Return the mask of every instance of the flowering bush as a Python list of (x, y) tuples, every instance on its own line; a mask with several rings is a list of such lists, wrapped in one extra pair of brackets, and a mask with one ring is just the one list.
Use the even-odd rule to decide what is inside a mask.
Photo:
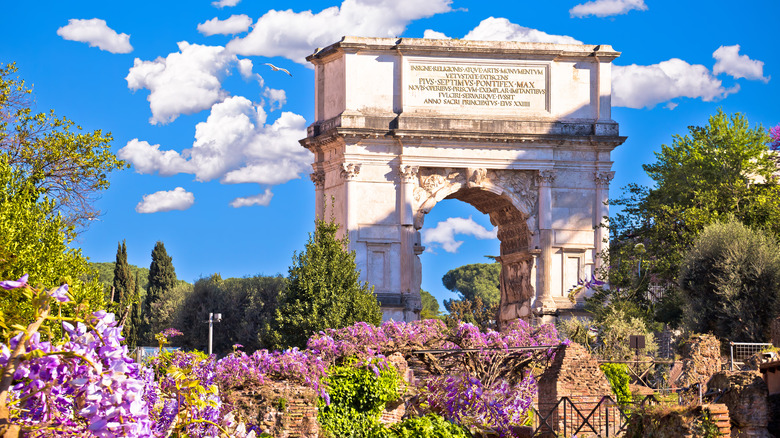
[[(182, 334), (172, 328), (157, 335), (162, 352), (148, 366), (131, 361), (114, 315), (101, 310), (83, 318), (51, 316), (52, 306), (70, 301), (67, 284), (47, 291), (28, 286), (26, 276), (14, 281), (0, 281), (0, 287), (11, 293), (23, 293), (36, 309), (34, 321), (27, 327), (14, 326), (18, 333), (6, 344), (0, 344), (0, 434), (23, 431), (28, 436), (165, 437), (172, 436), (253, 438), (256, 432), (242, 424), (218, 394), (237, 388), (262, 384), (267, 380), (290, 380), (317, 390), (321, 396), (319, 403), (323, 429), (337, 432), (360, 426), (376, 436), (406, 436), (423, 422), (392, 429), (378, 426), (378, 416), (385, 404), (399, 396), (400, 377), (384, 356), (397, 352), (420, 358), (432, 373), (430, 378), (421, 382), (418, 407), (475, 430), (506, 435), (512, 426), (523, 423), (537, 386), (527, 368), (532, 361), (549, 359), (558, 340), (552, 325), (534, 329), (522, 321), (513, 322), (504, 332), (484, 331), (464, 322), (451, 329), (437, 319), (409, 323), (389, 321), (377, 327), (361, 322), (345, 328), (324, 330), (310, 339), (305, 350), (258, 351), (250, 355), (238, 350), (219, 361), (200, 352), (167, 352), (162, 348), (170, 337)], [(65, 338), (59, 343), (43, 341), (38, 331), (45, 320), (61, 321)], [(461, 430), (442, 428), (442, 436), (462, 436)]]
[(780, 123), (774, 127), (769, 129), (769, 133), (771, 140), (770, 149), (776, 151), (780, 150)]

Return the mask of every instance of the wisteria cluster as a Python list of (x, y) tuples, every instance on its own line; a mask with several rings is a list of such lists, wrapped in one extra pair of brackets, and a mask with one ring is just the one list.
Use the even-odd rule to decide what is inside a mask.
[(769, 129), (769, 133), (771, 141), (770, 145), (770, 149), (776, 151), (780, 150), (780, 123), (774, 127)]
[[(238, 350), (221, 360), (196, 352), (163, 352), (147, 366), (133, 362), (122, 344), (121, 328), (112, 314), (101, 311), (82, 319), (49, 316), (51, 305), (69, 301), (67, 284), (45, 292), (29, 287), (26, 276), (14, 281), (0, 281), (0, 288), (12, 291), (24, 288), (38, 306), (36, 321), (0, 348), (0, 366), (3, 372), (13, 374), (12, 382), (0, 390), (0, 403), (10, 408), (10, 415), (0, 419), (21, 426), (28, 436), (111, 437), (165, 437), (174, 432), (196, 437), (234, 436), (250, 438), (255, 435), (236, 419), (229, 404), (221, 402), (220, 391), (262, 384), (268, 380), (291, 380), (319, 391), (327, 406), (329, 370), (347, 366), (368, 369), (378, 376), (388, 363), (385, 357), (397, 352), (426, 361), (437, 362), (430, 377), (418, 383), (423, 407), (450, 420), (474, 429), (506, 435), (512, 426), (523, 423), (536, 391), (536, 384), (526, 366), (540, 354), (549, 358), (559, 341), (553, 325), (533, 328), (523, 321), (515, 321), (501, 332), (492, 331), (482, 332), (474, 325), (463, 323), (451, 329), (438, 320), (415, 321), (410, 323), (389, 321), (377, 327), (364, 323), (320, 332), (310, 339), (305, 350), (258, 351), (250, 355)], [(65, 339), (56, 345), (42, 340), (37, 328), (46, 319), (62, 320)], [(182, 334), (170, 328), (157, 336), (162, 348), (170, 337)]]
[[(98, 437), (150, 437), (152, 423), (145, 394), (154, 385), (151, 373), (128, 357), (127, 347), (120, 344), (122, 335), (113, 315), (100, 310), (84, 321), (63, 322), (63, 328), (66, 334), (66, 341), (58, 345), (42, 341), (38, 332), (28, 330), (20, 333), (11, 339), (8, 346), (0, 345), (0, 364), (4, 373), (13, 371), (13, 385), (8, 391), (8, 403), (14, 423), (26, 426), (30, 436), (75, 436), (87, 431)], [(67, 285), (48, 291), (35, 291), (34, 300), (43, 303), (36, 318), (40, 321), (47, 318), (49, 305), (45, 298), (52, 298), (59, 302), (68, 302)], [(26, 276), (14, 282), (1, 282), (0, 286), (7, 290), (26, 287)]]
[(505, 380), (500, 380), (487, 387), (479, 378), (465, 374), (432, 377), (426, 380), (420, 389), (422, 402), (432, 411), (451, 421), (474, 430), (497, 433), (501, 436), (511, 436), (511, 426), (522, 425), (526, 420), (527, 414), (537, 394), (537, 386), (533, 375), (529, 373), (518, 383), (513, 385)]

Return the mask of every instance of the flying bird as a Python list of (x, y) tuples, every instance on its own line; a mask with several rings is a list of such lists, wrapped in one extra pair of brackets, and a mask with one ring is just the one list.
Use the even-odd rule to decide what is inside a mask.
[(288, 74), (288, 75), (292, 77), (291, 73), (287, 70), (283, 68), (281, 68), (269, 63), (265, 63), (264, 65), (266, 65), (270, 67), (273, 71), (281, 71)]

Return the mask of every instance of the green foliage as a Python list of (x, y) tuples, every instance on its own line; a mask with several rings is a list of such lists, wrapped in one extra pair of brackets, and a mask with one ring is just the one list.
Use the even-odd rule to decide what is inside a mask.
[(11, 76), (17, 71), (14, 63), (0, 66), (0, 154), (6, 157), (8, 165), (23, 173), (30, 183), (52, 202), (52, 211), (63, 213), (63, 222), (74, 227), (86, 226), (89, 220), (95, 219), (100, 213), (93, 205), (101, 191), (109, 187), (108, 174), (112, 171), (130, 166), (117, 158), (110, 150), (112, 138), (110, 133), (104, 134), (101, 130), (85, 133), (80, 132), (81, 128), (65, 117), (58, 117), (52, 112), (34, 114), (31, 109), (33, 102), (31, 91), (21, 79)]
[(692, 428), (695, 436), (706, 438), (715, 438), (721, 436), (720, 430), (716, 422), (714, 421), (710, 410), (706, 408), (702, 408), (701, 415), (695, 419)]
[(770, 324), (780, 310), (780, 247), (774, 237), (767, 232), (750, 228), (735, 220), (722, 223), (716, 223), (706, 227), (684, 259), (679, 278), (681, 288), (686, 305), (685, 326), (696, 333), (712, 333), (722, 339), (745, 342), (762, 342), (769, 339)]
[[(107, 297), (110, 296), (110, 289), (113, 284), (114, 274), (115, 262), (90, 262), (89, 265), (93, 273), (90, 279), (95, 278), (98, 282), (102, 284)], [(141, 293), (142, 297), (146, 295), (146, 291), (148, 287), (148, 283), (149, 269), (146, 267), (139, 267), (128, 263), (128, 266), (132, 277), (140, 279)]]
[(436, 414), (431, 413), (421, 417), (413, 417), (389, 427), (393, 437), (404, 438), (470, 438), (472, 435), (465, 429), (451, 422)]
[[(500, 275), (501, 267), (500, 263), (493, 263), (482, 263), (465, 265), (449, 271), (443, 276), (442, 281), (443, 285), (452, 292), (459, 293), (459, 300), (470, 300), (473, 304), (478, 296), (486, 307), (492, 307), (498, 304), (500, 299), (499, 279)], [(452, 304), (455, 300), (446, 300), (445, 306), (449, 312)]]
[(622, 405), (628, 404), (632, 402), (632, 397), (629, 385), (630, 378), (628, 372), (628, 368), (625, 364), (617, 363), (604, 363), (599, 366), (605, 374), (610, 384), (613, 393), (616, 397), (617, 402)]
[(630, 349), (630, 335), (645, 335), (645, 349), (639, 353), (653, 356), (657, 351), (658, 347), (654, 340), (653, 332), (648, 328), (644, 320), (638, 317), (632, 316), (621, 309), (616, 307), (610, 313), (606, 314), (601, 322), (597, 323), (597, 327), (599, 332), (599, 340), (600, 346), (597, 351), (604, 359), (615, 360), (631, 360), (635, 358), (636, 354), (635, 350)]
[[(677, 284), (677, 277), (684, 255), (696, 237), (707, 225), (732, 215), (746, 225), (766, 228), (776, 235), (780, 232), (780, 187), (771, 174), (777, 170), (767, 148), (770, 138), (761, 126), (751, 128), (746, 118), (741, 114), (727, 115), (720, 111), (710, 117), (706, 126), (690, 126), (686, 136), (674, 135), (671, 146), (663, 145), (655, 163), (642, 166), (655, 184), (651, 189), (633, 184), (624, 188), (624, 196), (611, 204), (623, 207), (610, 220), (613, 241), (606, 265), (610, 266), (609, 283), (618, 289), (632, 289), (635, 302), (650, 310), (655, 310), (644, 299), (644, 292), (651, 281), (672, 290)], [(665, 322), (674, 323), (681, 313), (673, 309), (677, 299), (673, 295), (668, 302), (662, 302), (663, 313), (655, 316), (671, 319)], [(646, 251), (640, 254), (634, 249), (637, 243), (642, 243)]]
[(179, 329), (185, 334), (176, 340), (186, 349), (205, 349), (208, 326), (202, 322), (208, 320), (208, 313), (222, 313), (223, 317), (222, 322), (216, 324), (214, 330), (213, 351), (217, 354), (231, 353), (233, 344), (242, 344), (243, 350), (249, 353), (269, 346), (267, 331), (274, 319), (280, 295), (286, 284), (286, 279), (280, 276), (262, 276), (222, 279), (218, 274), (207, 278), (200, 279), (194, 284), (192, 293), (186, 296), (180, 306), (171, 326)]
[(135, 290), (135, 283), (127, 261), (127, 254), (126, 243), (124, 240), (118, 246), (114, 270), (114, 274), (111, 299), (113, 306), (112, 310), (117, 314), (120, 321), (124, 320), (128, 312), (131, 305), (132, 295)]
[(422, 303), (422, 309), (420, 315), (420, 319), (438, 319), (442, 317), (440, 310), (438, 301), (436, 299), (433, 295), (426, 291), (421, 289), (420, 291)]
[(579, 344), (584, 346), (590, 350), (596, 341), (595, 337), (591, 330), (593, 324), (591, 319), (578, 317), (577, 316), (569, 318), (558, 318), (556, 325), (559, 335), (563, 339), (568, 339)]
[(457, 327), (460, 322), (472, 323), (483, 331), (490, 329), (496, 329), (496, 318), (498, 310), (498, 304), (491, 306), (487, 306), (483, 304), (481, 297), (477, 296), (473, 302), (467, 299), (450, 301), (449, 313), (445, 317), (445, 322), (449, 328)]
[(326, 390), (329, 395), (330, 403), (322, 398), (318, 398), (318, 421), (324, 431), (335, 437), (372, 437), (387, 436), (387, 432), (379, 422), (379, 418), (387, 403), (397, 400), (400, 396), (402, 387), (402, 380), (396, 369), (390, 363), (378, 368), (376, 361), (356, 367), (356, 359), (352, 359), (343, 365), (331, 367), (328, 376), (325, 380)]
[(139, 342), (140, 331), (143, 325), (142, 308), (143, 302), (142, 302), (140, 282), (138, 273), (136, 271), (134, 285), (134, 292), (129, 301), (130, 309), (130, 314), (124, 326), (123, 332), (125, 336), (127, 345), (131, 348), (137, 347)]
[[(160, 327), (154, 326), (160, 321), (161, 305), (161, 301), (166, 294), (172, 290), (176, 286), (177, 282), (175, 271), (172, 262), (172, 258), (167, 254), (163, 242), (158, 241), (151, 253), (152, 261), (149, 270), (148, 283), (148, 287), (142, 310), (144, 321), (143, 327), (140, 338), (143, 342), (147, 344), (151, 342), (153, 334), (159, 331)], [(161, 319), (169, 319), (167, 314)]]
[[(68, 282), (74, 302), (65, 304), (62, 308), (63, 316), (85, 315), (104, 307), (102, 288), (96, 281), (81, 280), (90, 273), (89, 265), (80, 250), (69, 247), (75, 236), (74, 228), (65, 222), (61, 216), (54, 211), (54, 202), (48, 199), (26, 176), (22, 171), (13, 169), (8, 163), (4, 155), (0, 155), (0, 279), (16, 279), (28, 273), (30, 284), (48, 287), (58, 286)], [(33, 318), (34, 308), (28, 299), (0, 293), (0, 317), (9, 327), (14, 324), (23, 324)], [(57, 335), (60, 331), (59, 324), (47, 322), (44, 327), (44, 333), (50, 329)], [(3, 329), (0, 335), (4, 340), (10, 333)]]
[(337, 239), (339, 225), (332, 221), (328, 222), (317, 219), (315, 223), (315, 231), (310, 235), (303, 252), (293, 254), (293, 264), (289, 267), (288, 285), (281, 298), (279, 307), (276, 312), (273, 328), (269, 333), (273, 345), (278, 348), (293, 346), (304, 347), (309, 336), (326, 328), (341, 328), (362, 321), (376, 325), (380, 323), (382, 314), (372, 288), (365, 282), (359, 282), (359, 273), (356, 269), (354, 252), (347, 251), (348, 243), (347, 238)]

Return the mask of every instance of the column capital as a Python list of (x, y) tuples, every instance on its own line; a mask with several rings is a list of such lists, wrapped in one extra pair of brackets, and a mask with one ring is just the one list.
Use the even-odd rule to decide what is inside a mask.
[(615, 175), (615, 171), (595, 171), (594, 174), (594, 180), (597, 186), (604, 187), (608, 187), (611, 181)]
[(399, 166), (399, 174), (401, 178), (401, 182), (410, 183), (415, 181), (419, 173), (419, 166), (407, 165), (403, 164)]
[(341, 177), (348, 181), (356, 179), (357, 175), (360, 173), (361, 165), (353, 163), (341, 163), (341, 169), (340, 173)]
[(316, 170), (310, 174), (310, 179), (314, 184), (316, 190), (321, 190), (324, 188), (325, 178), (325, 172), (322, 170)]
[(556, 177), (556, 171), (552, 169), (541, 169), (536, 176), (536, 181), (539, 186), (550, 186), (554, 181)]

